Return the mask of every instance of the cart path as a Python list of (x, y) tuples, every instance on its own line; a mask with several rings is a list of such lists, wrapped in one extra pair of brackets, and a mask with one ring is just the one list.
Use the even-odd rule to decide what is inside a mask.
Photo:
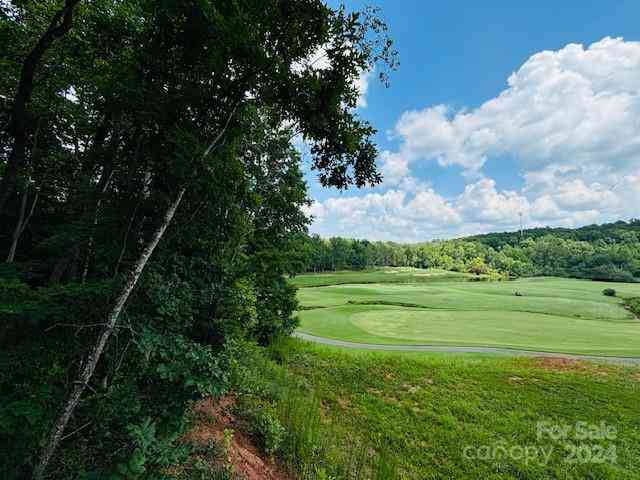
[(640, 366), (640, 358), (636, 357), (623, 357), (588, 355), (572, 354), (523, 350), (499, 347), (467, 346), (429, 345), (404, 345), (382, 344), (358, 343), (333, 339), (311, 335), (301, 332), (294, 332), (294, 336), (301, 339), (320, 344), (339, 347), (369, 350), (402, 351), (409, 351), (414, 352), (418, 351), (429, 352), (452, 353), (478, 353), (533, 357), (561, 358), (575, 360), (586, 360), (588, 361)]

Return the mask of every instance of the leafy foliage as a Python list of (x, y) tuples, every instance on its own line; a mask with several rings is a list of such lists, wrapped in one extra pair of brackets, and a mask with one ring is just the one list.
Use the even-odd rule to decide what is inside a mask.
[(625, 302), (627, 307), (636, 317), (640, 318), (640, 297), (633, 297), (631, 298), (627, 298)]
[(286, 431), (278, 419), (271, 405), (258, 401), (245, 400), (244, 404), (239, 408), (247, 426), (247, 430), (257, 437), (260, 441), (264, 450), (267, 454), (272, 455), (281, 449), (285, 436)]
[[(356, 12), (330, 8), (319, 0), (164, 1), (128, 0), (14, 0), (0, 4), (0, 38), (4, 47), (0, 64), (0, 219), (0, 248), (9, 265), (0, 269), (0, 361), (5, 367), (0, 375), (4, 403), (0, 410), (0, 477), (11, 479), (30, 475), (45, 437), (68, 392), (86, 383), (75, 380), (87, 364), (87, 353), (108, 332), (111, 337), (66, 428), (62, 450), (46, 472), (53, 478), (72, 478), (81, 472), (93, 477), (114, 473), (121, 478), (151, 478), (173, 459), (168, 454), (185, 425), (184, 412), (191, 401), (204, 395), (219, 395), (241, 382), (235, 371), (249, 341), (264, 344), (295, 329), (295, 290), (285, 279), (295, 268), (293, 236), (306, 232), (308, 220), (302, 211), (308, 200), (298, 154), (291, 139), (300, 134), (312, 147), (312, 164), (324, 184), (342, 188), (378, 183), (373, 127), (357, 116), (355, 79), (366, 69), (384, 73), (395, 66), (395, 53), (375, 10)], [(104, 326), (124, 290), (127, 294), (124, 310), (116, 314), (113, 330)], [(327, 68), (318, 68), (308, 60), (320, 49), (328, 56)], [(63, 18), (65, 27), (56, 31), (55, 42), (42, 43), (51, 26)], [(264, 430), (277, 444), (277, 428), (265, 419)]]
[(403, 245), (390, 242), (373, 242), (340, 238), (322, 239), (318, 236), (300, 236), (297, 240), (296, 250), (299, 260), (299, 271), (315, 272), (348, 269), (358, 270), (382, 266), (408, 266), (422, 268), (437, 268), (480, 275), (515, 277), (528, 276), (558, 276), (622, 282), (640, 282), (640, 220), (572, 229), (536, 229), (524, 231), (522, 236), (518, 233), (504, 233), (409, 245)]

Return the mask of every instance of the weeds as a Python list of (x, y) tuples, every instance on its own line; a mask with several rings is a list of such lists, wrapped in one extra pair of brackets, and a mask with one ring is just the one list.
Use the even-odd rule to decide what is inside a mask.
[[(381, 445), (364, 438), (348, 438), (340, 425), (328, 421), (325, 417), (322, 404), (315, 392), (287, 371), (288, 358), (300, 348), (300, 343), (286, 339), (279, 339), (269, 348), (270, 360), (267, 368), (262, 365), (264, 386), (255, 389), (258, 394), (246, 395), (239, 401), (238, 412), (252, 434), (257, 437), (266, 452), (275, 456), (300, 478), (312, 480), (345, 479), (372, 480), (398, 478), (395, 465)], [(349, 449), (340, 448), (345, 444), (351, 444)]]

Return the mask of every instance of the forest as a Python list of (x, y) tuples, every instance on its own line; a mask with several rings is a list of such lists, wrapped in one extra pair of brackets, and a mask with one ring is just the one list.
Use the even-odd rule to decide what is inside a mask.
[[(186, 453), (175, 443), (185, 429), (189, 403), (205, 395), (220, 395), (231, 388), (239, 358), (248, 358), (255, 344), (265, 345), (294, 329), (295, 290), (286, 280), (295, 270), (290, 257), (292, 235), (306, 231), (308, 220), (301, 209), (308, 201), (298, 153), (291, 144), (296, 137), (310, 144), (311, 164), (323, 185), (345, 188), (379, 183), (373, 127), (356, 114), (358, 76), (374, 67), (383, 82), (397, 63), (391, 42), (374, 9), (357, 12), (329, 8), (321, 0), (179, 0), (15, 0), (0, 2), (0, 248), (4, 262), (0, 268), (0, 477), (5, 478), (155, 478)], [(320, 55), (326, 59), (320, 67), (313, 61)]]
[(640, 220), (633, 219), (608, 224), (587, 226), (575, 229), (559, 228), (546, 228), (528, 229), (521, 232), (494, 233), (450, 240), (439, 240), (415, 244), (405, 244), (348, 239), (338, 237), (323, 239), (316, 235), (298, 235), (296, 251), (300, 270), (307, 272), (334, 271), (347, 269), (360, 270), (383, 266), (429, 268), (435, 268), (500, 278), (514, 278), (526, 276), (555, 276), (609, 281), (630, 282), (640, 282)]

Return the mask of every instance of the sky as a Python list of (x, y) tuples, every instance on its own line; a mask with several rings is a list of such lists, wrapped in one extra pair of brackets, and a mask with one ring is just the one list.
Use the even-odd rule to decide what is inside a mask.
[(346, 1), (347, 8), (358, 9), (370, 4), (379, 7), (399, 54), (400, 66), (391, 76), (388, 89), (372, 74), (364, 74), (358, 83), (361, 94), (357, 114), (377, 128), (378, 165), (385, 178), (378, 187), (340, 191), (320, 187), (315, 173), (307, 169), (305, 176), (313, 203), (307, 210), (314, 219), (309, 231), (322, 235), (413, 242), (495, 231), (506, 231), (535, 226), (578, 226), (640, 217), (640, 2), (633, 0), (581, 0), (518, 2), (503, 0), (449, 0), (445, 2), (404, 0), (368, 2)]

